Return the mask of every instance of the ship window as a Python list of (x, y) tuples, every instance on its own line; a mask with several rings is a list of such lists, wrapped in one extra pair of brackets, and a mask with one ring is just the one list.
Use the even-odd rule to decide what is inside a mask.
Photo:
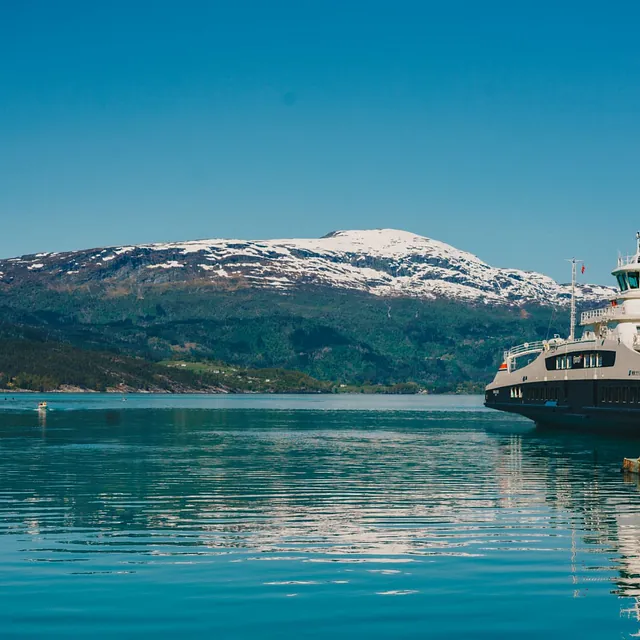
[(575, 369), (603, 367), (611, 367), (615, 365), (615, 351), (608, 351), (598, 352), (592, 351), (578, 354), (564, 355), (563, 356), (557, 355), (551, 356), (545, 359), (545, 366), (547, 371), (562, 370), (575, 368)]
[(631, 387), (630, 389), (629, 398), (629, 402), (635, 404), (636, 402), (637, 393), (637, 389), (635, 387)]
[(629, 287), (632, 289), (638, 289), (639, 287), (639, 272), (630, 272), (626, 275), (628, 275), (628, 279)]
[(626, 291), (628, 288), (628, 286), (626, 274), (622, 273), (623, 274), (619, 274), (616, 276), (621, 291)]

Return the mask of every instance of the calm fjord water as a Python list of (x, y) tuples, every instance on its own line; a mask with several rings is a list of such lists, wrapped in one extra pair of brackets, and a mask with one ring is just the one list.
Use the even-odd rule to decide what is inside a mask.
[(79, 637), (356, 638), (627, 638), (640, 631), (640, 492), (635, 480), (620, 474), (621, 457), (640, 454), (640, 440), (535, 430), (528, 421), (483, 410), (480, 398), (386, 397), (135, 397), (50, 395), (47, 416), (33, 410), (39, 396), (0, 399), (0, 637)]

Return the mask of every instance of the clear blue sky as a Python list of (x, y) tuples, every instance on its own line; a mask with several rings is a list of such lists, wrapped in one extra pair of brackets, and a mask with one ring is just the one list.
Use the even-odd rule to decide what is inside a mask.
[(566, 281), (568, 270), (564, 257), (585, 258), (590, 279), (606, 283), (618, 249), (631, 249), (640, 220), (640, 37), (639, 2), (515, 2), (293, 1), (177, 1), (0, 1), (0, 256), (115, 244), (215, 237), (253, 238), (318, 236), (339, 228), (396, 227), (432, 237), (473, 252), (494, 265), (539, 270)]

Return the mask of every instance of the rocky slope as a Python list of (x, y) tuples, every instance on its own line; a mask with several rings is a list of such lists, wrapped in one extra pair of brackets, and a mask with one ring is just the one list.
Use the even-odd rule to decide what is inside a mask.
[[(133, 287), (137, 285), (176, 283), (207, 283), (227, 289), (251, 287), (278, 289), (284, 291), (302, 287), (317, 286), (362, 291), (385, 297), (446, 298), (493, 303), (526, 304), (567, 304), (571, 288), (539, 273), (492, 267), (474, 255), (438, 241), (403, 231), (388, 229), (339, 231), (318, 239), (291, 239), (260, 241), (226, 240), (219, 239), (105, 248), (59, 253), (44, 253), (0, 260), (0, 289), (22, 284), (37, 284), (55, 288), (75, 287), (95, 283), (116, 287)], [(610, 295), (614, 289), (597, 285), (578, 285), (578, 296), (583, 303), (598, 302)]]

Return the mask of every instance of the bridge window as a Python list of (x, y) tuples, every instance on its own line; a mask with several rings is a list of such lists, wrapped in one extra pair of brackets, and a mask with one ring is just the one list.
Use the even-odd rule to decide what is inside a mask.
[(625, 291), (629, 288), (627, 280), (627, 277), (625, 273), (621, 273), (623, 274), (619, 274), (616, 276), (621, 291)]
[(626, 275), (628, 275), (628, 279), (629, 287), (632, 289), (638, 289), (640, 284), (639, 272), (630, 272)]

